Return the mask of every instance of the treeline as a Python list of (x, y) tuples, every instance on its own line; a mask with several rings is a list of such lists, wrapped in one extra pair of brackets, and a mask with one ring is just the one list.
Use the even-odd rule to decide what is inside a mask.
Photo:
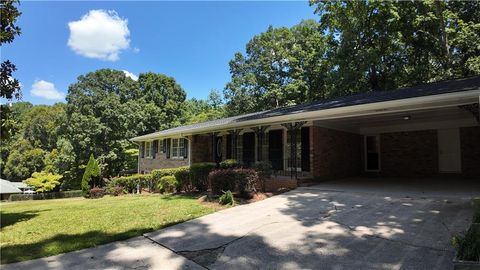
[(256, 36), (246, 45), (246, 54), (238, 53), (229, 63), (232, 79), (226, 86), (224, 93), (227, 103), (227, 112), (231, 115), (262, 110), (366, 91), (385, 90), (446, 79), (469, 76), (480, 73), (480, 7), (480, 1), (325, 1), (311, 0), (310, 4), (315, 7), (315, 12), (319, 17), (319, 22), (307, 20), (290, 28), (276, 28), (270, 27), (267, 31)]
[(124, 171), (135, 170), (137, 165), (138, 147), (128, 140), (132, 137), (184, 124), (213, 119), (223, 116), (222, 100), (216, 91), (212, 91), (208, 100), (186, 99), (186, 93), (173, 78), (152, 72), (140, 74), (136, 82), (121, 71), (102, 69), (79, 77), (77, 82), (69, 86), (67, 97), (67, 104), (59, 103), (52, 106), (40, 105), (35, 106), (27, 102), (16, 102), (11, 108), (11, 118), (16, 120), (12, 123), (11, 138), (2, 138), (1, 157), (2, 177), (15, 181), (27, 180), (34, 172), (40, 172), (63, 175), (61, 189), (78, 189), (83, 172), (91, 154), (95, 156), (100, 165), (104, 177), (114, 176)]

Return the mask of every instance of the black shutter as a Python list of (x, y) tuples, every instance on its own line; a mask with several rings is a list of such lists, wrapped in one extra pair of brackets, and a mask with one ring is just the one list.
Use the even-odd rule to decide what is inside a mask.
[(154, 160), (156, 157), (156, 155), (158, 151), (158, 140), (156, 140), (154, 141), (153, 142), (152, 147), (153, 149), (152, 150)]
[(170, 151), (171, 139), (165, 139), (166, 145), (166, 158), (169, 159), (170, 157)]
[(189, 150), (188, 145), (189, 141), (186, 139), (184, 139), (184, 153), (185, 151), (184, 156), (184, 158), (188, 158), (188, 148)]
[(145, 142), (141, 142), (140, 145), (140, 154), (141, 158), (144, 158), (144, 154), (145, 150), (144, 152), (145, 146)]
[(162, 139), (162, 152), (165, 153), (166, 153), (166, 139)]

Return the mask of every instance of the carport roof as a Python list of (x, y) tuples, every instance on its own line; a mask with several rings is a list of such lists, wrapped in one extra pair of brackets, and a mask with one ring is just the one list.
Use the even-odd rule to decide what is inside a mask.
[(480, 90), (480, 76), (474, 76), (472, 77), (442, 81), (409, 87), (382, 91), (373, 91), (341, 97), (322, 100), (293, 106), (285, 107), (259, 112), (219, 119), (195, 124), (182, 126), (152, 133), (136, 137), (131, 139), (133, 141), (139, 141), (185, 133), (191, 133), (199, 130), (219, 128), (226, 125), (230, 125), (243, 122), (277, 117), (279, 116), (294, 115), (302, 113), (318, 111), (337, 108), (354, 106), (375, 103), (430, 96), (444, 94), (475, 90)]

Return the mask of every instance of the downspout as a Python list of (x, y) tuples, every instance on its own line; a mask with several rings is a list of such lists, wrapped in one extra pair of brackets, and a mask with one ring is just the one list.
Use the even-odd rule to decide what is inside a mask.
[(184, 137), (188, 142), (188, 166), (191, 166), (191, 157), (192, 147), (191, 140), (187, 137), (189, 136), (181, 136)]

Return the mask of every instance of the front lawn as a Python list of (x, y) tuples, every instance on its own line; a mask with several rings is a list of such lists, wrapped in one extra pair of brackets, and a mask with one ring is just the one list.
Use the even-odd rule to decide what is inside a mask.
[(53, 200), (4, 203), (0, 204), (1, 212), (1, 227), (0, 234), (1, 264), (9, 263), (43, 257), (90, 247), (118, 240), (126, 239), (181, 222), (214, 212), (215, 208), (200, 204), (195, 197), (181, 196), (167, 196), (153, 195), (137, 196), (132, 195), (117, 197), (106, 197), (99, 199), (89, 199), (77, 198)]

